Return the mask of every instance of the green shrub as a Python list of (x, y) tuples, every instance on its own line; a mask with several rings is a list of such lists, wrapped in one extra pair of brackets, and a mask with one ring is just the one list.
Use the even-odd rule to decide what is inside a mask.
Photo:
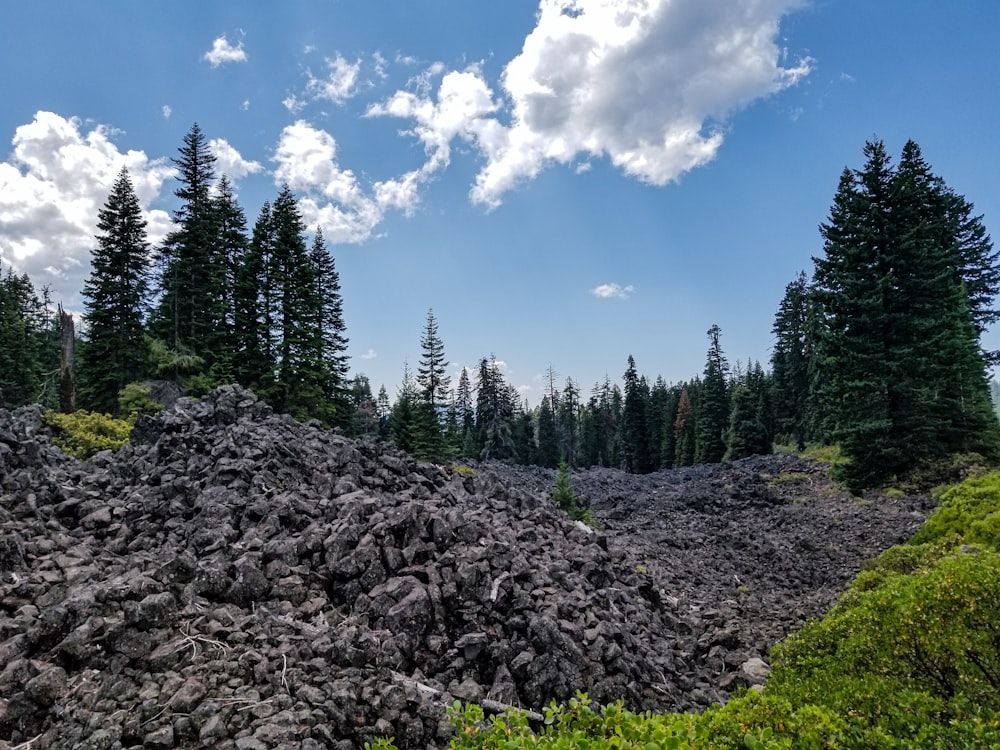
[(912, 538), (913, 543), (929, 542), (950, 537), (960, 537), (964, 542), (985, 544), (1000, 550), (1000, 472), (993, 472), (986, 475), (970, 479), (945, 491), (941, 496), (941, 503), (938, 508)]
[(127, 442), (132, 429), (132, 422), (125, 420), (116, 419), (106, 414), (79, 410), (72, 414), (65, 414), (53, 411), (46, 412), (46, 423), (56, 430), (54, 441), (65, 453), (79, 459), (84, 460), (103, 450), (116, 450)]
[(154, 415), (160, 412), (165, 407), (152, 399), (149, 387), (139, 383), (129, 383), (119, 392), (118, 401), (120, 412), (123, 419), (134, 421), (137, 414)]

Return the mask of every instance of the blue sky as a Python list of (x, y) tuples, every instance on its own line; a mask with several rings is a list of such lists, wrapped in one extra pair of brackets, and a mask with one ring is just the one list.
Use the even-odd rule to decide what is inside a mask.
[[(198, 122), (237, 189), (249, 223), (287, 180), (311, 225), (322, 226), (341, 275), (353, 370), (395, 395), (406, 359), (415, 368), (426, 312), (433, 307), (453, 374), (493, 352), (532, 405), (538, 404), (547, 367), (580, 383), (585, 393), (606, 375), (618, 382), (632, 353), (642, 374), (674, 381), (693, 377), (704, 367), (708, 327), (717, 322), (729, 360), (769, 359), (773, 316), (786, 284), (822, 250), (817, 227), (826, 217), (841, 169), (861, 166), (864, 141), (881, 137), (894, 155), (912, 137), (939, 175), (974, 203), (995, 235), (999, 231), (1000, 5), (986, 0), (943, 3), (936, 0), (643, 0), (507, 0), (491, 3), (445, 0), (127, 3), (69, 3), (35, 0), (0, 4), (2, 99), (0, 118), (0, 257), (78, 311), (97, 215), (121, 166), (128, 166), (156, 240), (168, 229), (174, 186), (170, 163), (192, 123)], [(992, 331), (987, 344), (1000, 349), (1000, 332)]]

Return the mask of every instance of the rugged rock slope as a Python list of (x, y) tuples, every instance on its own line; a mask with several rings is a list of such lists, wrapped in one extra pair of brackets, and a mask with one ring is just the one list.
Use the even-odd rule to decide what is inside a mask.
[(574, 475), (578, 495), (590, 502), (605, 526), (598, 534), (564, 518), (546, 499), (554, 477), (543, 471), (484, 464), (470, 477), (416, 461), (382, 444), (354, 442), (276, 414), (246, 390), (224, 387), (197, 403), (182, 398), (171, 410), (138, 425), (130, 445), (79, 464), (48, 444), (38, 410), (0, 412), (0, 743), (41, 748), (354, 748), (376, 735), (394, 735), (401, 747), (441, 746), (448, 738), (442, 707), (454, 699), (495, 701), (535, 708), (584, 688), (599, 701), (623, 698), (635, 709), (687, 709), (723, 699), (733, 687), (759, 679), (739, 670), (805, 616), (821, 613), (865, 558), (910, 534), (926, 512), (918, 503), (859, 503), (834, 492), (818, 467), (791, 459), (769, 459), (639, 478), (600, 470)]

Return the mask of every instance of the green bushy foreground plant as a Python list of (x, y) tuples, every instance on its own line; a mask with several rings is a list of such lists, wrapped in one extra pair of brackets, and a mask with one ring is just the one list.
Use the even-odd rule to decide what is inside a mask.
[(65, 414), (49, 410), (46, 414), (46, 423), (55, 429), (54, 443), (66, 453), (82, 461), (103, 450), (116, 450), (127, 442), (134, 423), (129, 420), (116, 419), (107, 414), (79, 410), (71, 414)]
[[(517, 709), (486, 719), (480, 706), (456, 704), (449, 713), (456, 730), (451, 748), (501, 750), (575, 748), (695, 749), (860, 748), (979, 748), (1000, 749), (1000, 471), (955, 485), (942, 495), (940, 506), (909, 544), (895, 546), (865, 567), (842, 598), (824, 618), (811, 621), (772, 651), (773, 671), (763, 694), (748, 691), (700, 714), (632, 713), (618, 704), (600, 707), (581, 694), (564, 706), (549, 705), (540, 726)], [(391, 748), (391, 740), (381, 740), (371, 747)]]

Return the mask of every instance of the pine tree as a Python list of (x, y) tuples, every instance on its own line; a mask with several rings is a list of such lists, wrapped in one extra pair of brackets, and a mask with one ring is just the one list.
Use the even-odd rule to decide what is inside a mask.
[(168, 235), (160, 250), (160, 299), (152, 321), (153, 333), (174, 351), (191, 350), (211, 366), (215, 352), (210, 350), (219, 340), (225, 321), (220, 317), (219, 299), (225, 297), (225, 265), (219, 250), (216, 214), (210, 191), (215, 178), (214, 167), (216, 159), (196, 122), (184, 137), (179, 158), (172, 160), (178, 169), (180, 185), (174, 193), (183, 203), (173, 214), (177, 228)]
[[(44, 302), (40, 300), (27, 274), (16, 275), (9, 266), (5, 274), (0, 270), (0, 408), (11, 409), (32, 403), (43, 403), (48, 406), (55, 406), (51, 385), (46, 389), (46, 383), (53, 383), (58, 371), (58, 343), (52, 339), (53, 322)], [(44, 397), (48, 390), (49, 398)]]
[(729, 427), (730, 417), (729, 413), (730, 397), (727, 384), (728, 366), (720, 345), (721, 330), (718, 325), (713, 325), (707, 332), (710, 342), (700, 396), (696, 440), (695, 463), (716, 463), (722, 460), (726, 450), (725, 435)]
[(988, 407), (985, 370), (960, 258), (945, 193), (912, 141), (905, 146), (898, 170), (893, 168), (883, 143), (867, 142), (863, 170), (843, 172), (828, 221), (821, 226), (825, 256), (816, 259), (815, 294), (822, 316), (819, 345), (823, 408), (829, 410), (834, 436), (850, 460), (842, 476), (853, 489), (877, 485), (958, 449), (994, 450), (996, 425)]
[(494, 355), (489, 358), (481, 358), (478, 369), (476, 421), (477, 438), (476, 445), (481, 460), (510, 458), (513, 454), (514, 450), (511, 422), (514, 412), (514, 403), (510, 387), (505, 383)]
[(401, 450), (412, 453), (416, 447), (418, 426), (418, 419), (417, 410), (419, 402), (419, 396), (416, 385), (409, 368), (408, 363), (404, 363), (403, 377), (389, 421), (390, 432), (394, 442)]
[(695, 461), (696, 437), (697, 423), (688, 387), (683, 387), (680, 393), (674, 426), (676, 456), (673, 465), (680, 467), (693, 465)]
[(567, 377), (559, 399), (558, 410), (556, 414), (557, 430), (559, 438), (559, 455), (572, 467), (578, 465), (578, 429), (580, 405), (580, 390), (571, 377)]
[(246, 216), (236, 198), (233, 186), (226, 175), (222, 175), (210, 200), (215, 224), (216, 237), (213, 255), (217, 263), (215, 272), (221, 277), (214, 284), (218, 296), (209, 317), (221, 323), (221, 327), (215, 329), (208, 345), (214, 362), (212, 380), (219, 383), (236, 381), (238, 368), (237, 299), (241, 271), (247, 263), (249, 245)]
[(648, 385), (644, 378), (640, 378), (637, 373), (634, 359), (630, 354), (627, 361), (627, 369), (623, 376), (624, 392), (624, 403), (621, 426), (621, 450), (624, 470), (634, 473), (645, 473), (651, 471), (647, 414), (649, 395)]
[(455, 395), (456, 417), (458, 421), (460, 451), (459, 455), (468, 458), (473, 457), (472, 444), (475, 432), (475, 414), (473, 396), (473, 391), (469, 377), (468, 369), (463, 366)]
[(255, 223), (244, 263), (237, 269), (234, 292), (234, 344), (236, 351), (235, 366), (236, 378), (239, 383), (253, 389), (263, 398), (270, 398), (275, 391), (277, 379), (278, 336), (275, 327), (278, 300), (276, 285), (272, 280), (277, 278), (275, 271), (275, 234), (270, 203), (265, 201)]
[(538, 409), (537, 424), (537, 462), (539, 466), (550, 468), (556, 468), (560, 459), (557, 427), (551, 404), (549, 394), (544, 394)]
[(82, 289), (88, 338), (79, 351), (77, 366), (80, 405), (89, 410), (118, 415), (118, 393), (129, 383), (142, 379), (148, 373), (148, 352), (143, 325), (146, 312), (150, 258), (145, 221), (128, 172), (122, 168), (105, 203), (98, 213), (97, 247), (92, 254), (92, 270)]
[(311, 342), (309, 356), (312, 375), (319, 384), (323, 402), (320, 415), (329, 423), (346, 428), (350, 422), (352, 407), (348, 392), (349, 359), (347, 353), (349, 340), (346, 334), (340, 280), (333, 257), (327, 250), (321, 230), (317, 229), (309, 254), (309, 262), (314, 282), (312, 305), (312, 321)]
[(807, 276), (804, 271), (786, 286), (785, 293), (777, 311), (772, 331), (776, 337), (771, 360), (773, 376), (773, 399), (775, 406), (776, 429), (781, 434), (789, 436), (800, 450), (804, 449), (806, 441), (810, 438), (808, 431), (808, 402), (810, 391), (810, 367), (811, 345), (808, 336), (809, 293)]
[(311, 416), (310, 412), (323, 397), (323, 381), (312, 356), (317, 327), (317, 300), (315, 292), (316, 282), (304, 237), (305, 227), (295, 198), (286, 183), (272, 205), (271, 217), (274, 234), (273, 270), (270, 275), (276, 306), (275, 326), (279, 336), (277, 366), (278, 384), (274, 407), (294, 415)]
[(438, 461), (444, 457), (444, 437), (442, 429), (441, 409), (447, 402), (450, 379), (446, 374), (446, 369), (449, 364), (445, 356), (443, 343), (438, 332), (438, 325), (432, 309), (427, 314), (424, 329), (421, 336), (421, 358), (418, 366), (417, 379), (421, 406), (418, 439), (418, 453), (422, 458)]

